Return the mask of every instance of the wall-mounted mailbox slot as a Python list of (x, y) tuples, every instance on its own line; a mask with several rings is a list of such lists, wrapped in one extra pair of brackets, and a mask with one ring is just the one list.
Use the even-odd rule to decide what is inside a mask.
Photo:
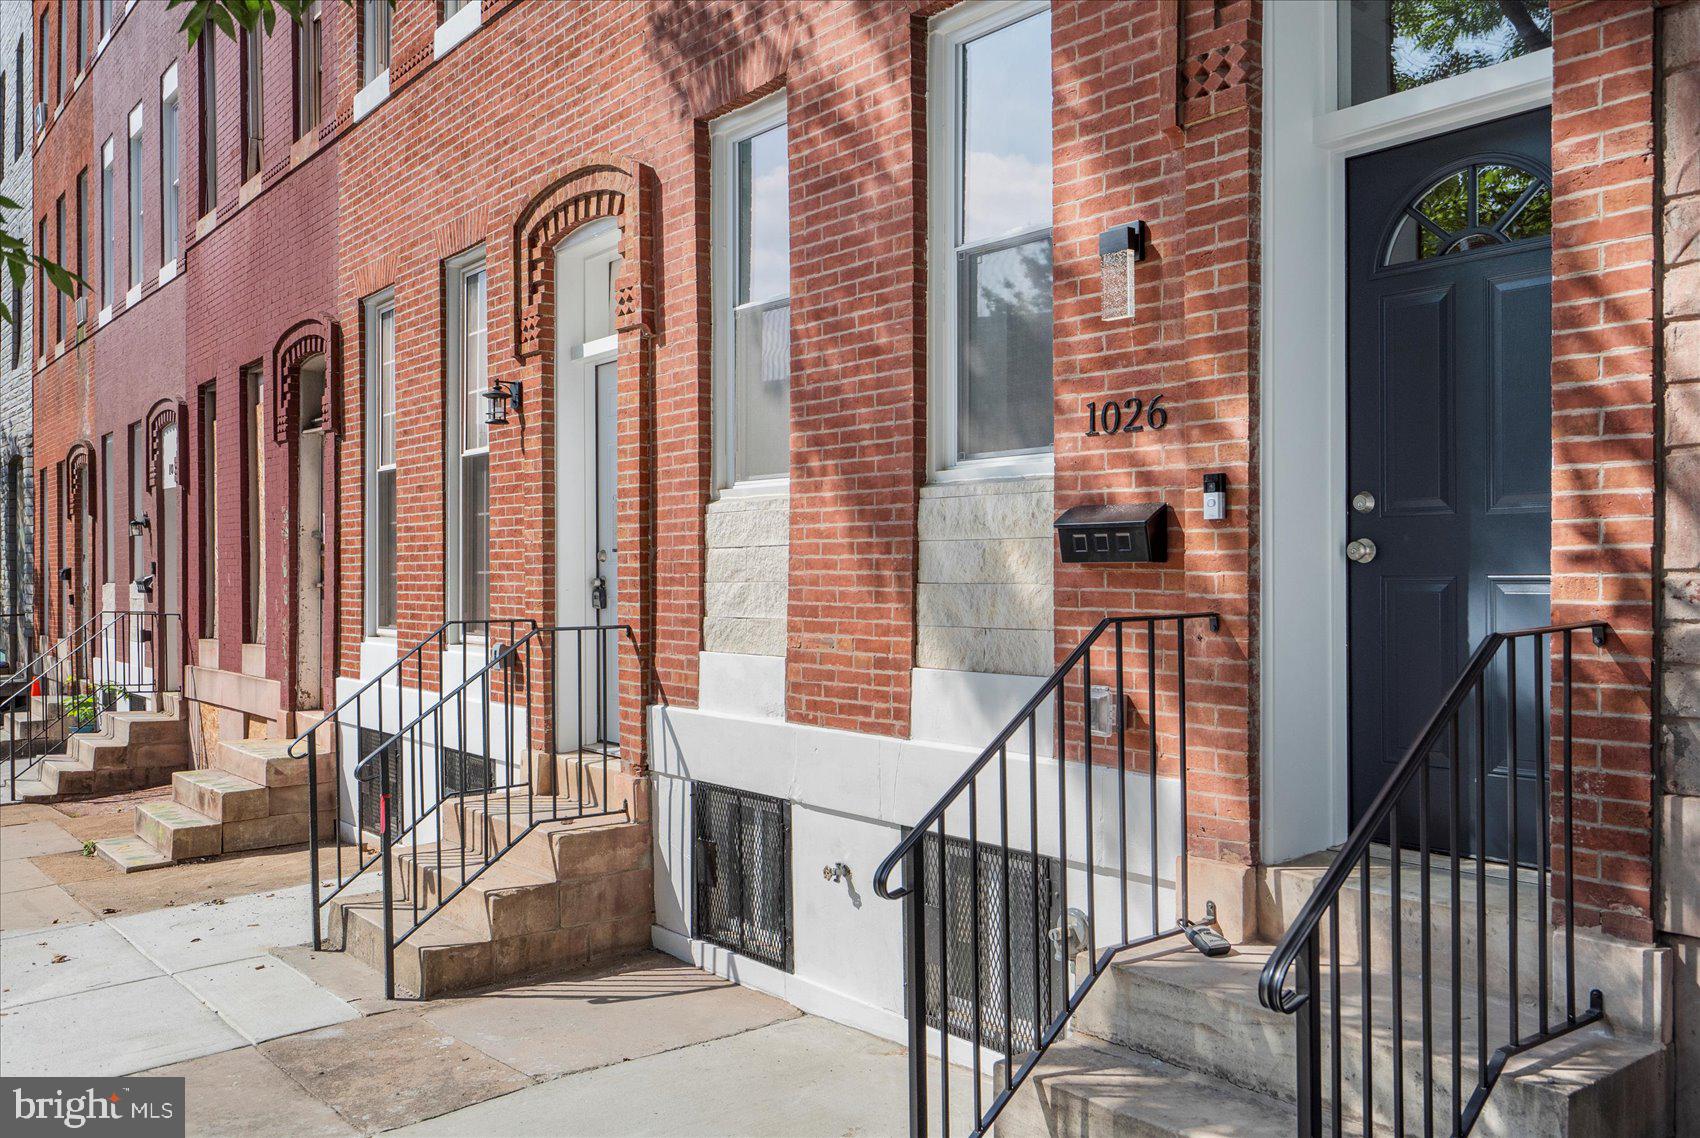
[(1168, 509), (1165, 503), (1137, 504), (1105, 504), (1076, 506), (1065, 511), (1055, 522), (1062, 560), (1068, 562), (1166, 562)]

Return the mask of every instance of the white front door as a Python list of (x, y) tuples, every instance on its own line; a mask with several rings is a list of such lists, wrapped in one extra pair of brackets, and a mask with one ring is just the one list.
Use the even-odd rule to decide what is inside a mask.
[[(614, 329), (613, 284), (619, 270), (618, 230), (612, 221), (597, 221), (573, 236), (557, 251), (557, 301), (557, 627), (594, 629), (618, 623), (618, 590), (615, 509), (617, 478), (616, 448), (617, 338)], [(557, 745), (564, 749), (618, 741), (617, 634), (561, 631), (555, 635)]]

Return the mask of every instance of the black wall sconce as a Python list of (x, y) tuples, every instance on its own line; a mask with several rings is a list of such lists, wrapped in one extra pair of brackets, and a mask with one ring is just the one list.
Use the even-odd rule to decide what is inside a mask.
[(1099, 236), (1101, 299), (1101, 318), (1106, 321), (1125, 320), (1134, 318), (1134, 301), (1135, 265), (1145, 259), (1149, 236), (1146, 224), (1143, 220), (1110, 228)]
[(62, 567), (59, 571), (59, 579), (68, 586), (72, 582), (72, 570), (68, 567)]
[(509, 420), (508, 413), (510, 405), (513, 411), (518, 412), (523, 411), (522, 382), (518, 380), (508, 381), (496, 380), (480, 394), (488, 401), (485, 420), (487, 425), (497, 425), (506, 424)]
[(150, 573), (142, 577), (135, 579), (133, 583), (135, 587), (143, 593), (143, 595), (151, 597), (154, 591), (154, 574)]
[(132, 518), (129, 524), (129, 533), (132, 538), (141, 538), (151, 529), (151, 522), (148, 516), (145, 514), (139, 517)]

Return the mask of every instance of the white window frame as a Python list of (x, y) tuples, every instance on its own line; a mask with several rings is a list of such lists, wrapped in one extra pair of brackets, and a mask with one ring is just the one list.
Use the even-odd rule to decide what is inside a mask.
[(145, 119), (144, 103), (138, 102), (130, 113), (128, 123), (127, 215), (129, 244), (127, 263), (129, 287), (126, 296), (127, 307), (139, 301), (142, 291), (142, 275), (145, 261), (144, 254), (145, 221), (142, 194), (142, 179), (143, 139)]
[[(788, 488), (788, 475), (736, 478), (734, 394), (735, 312), (737, 289), (737, 147), (744, 141), (788, 122), (788, 102), (783, 90), (715, 120), (711, 125), (712, 372), (713, 458), (714, 486), (719, 496), (784, 493)], [(788, 263), (791, 238), (787, 234)]]
[(439, 23), (434, 32), (433, 47), (433, 59), (440, 59), (460, 43), (472, 35), (481, 26), (482, 0), (469, 0), (461, 9)]
[[(467, 448), (460, 445), (465, 433), (465, 407), (462, 352), (464, 341), (461, 310), (465, 279), (478, 272), (484, 273), (485, 325), (483, 348), (487, 382), (490, 359), (489, 342), (489, 278), (485, 247), (481, 245), (445, 260), (443, 276), (444, 291), (445, 459), (444, 481), (445, 529), (445, 613), (447, 620), (464, 620), (462, 568), (465, 538), (462, 463), (466, 456), (481, 452), (489, 455), (489, 434), (486, 428), (484, 446)], [(486, 471), (486, 509), (489, 501), (490, 473)], [(487, 571), (489, 566), (489, 535), (487, 531), (485, 557)], [(481, 640), (481, 634), (472, 633), (466, 639)], [(485, 618), (489, 617), (487, 596)]]
[[(933, 19), (929, 33), (927, 91), (928, 119), (928, 426), (928, 480), (938, 482), (1051, 474), (1054, 469), (1054, 447), (1041, 452), (989, 458), (959, 459), (959, 290), (955, 267), (961, 230), (962, 106), (960, 48), (969, 42), (1048, 10), (1048, 0), (984, 0), (956, 5)], [(1000, 243), (1038, 234), (1037, 228), (1024, 235), (1004, 235)]]
[[(382, 432), (380, 386), (388, 382), (392, 421), (395, 414), (395, 383), (394, 348), (396, 305), (393, 289), (386, 289), (363, 300), (365, 343), (363, 347), (363, 363), (366, 436), (363, 459), (365, 478), (363, 521), (364, 535), (364, 629), (367, 636), (394, 639), (396, 627), (378, 624), (378, 587), (380, 568), (377, 562), (377, 543), (373, 538), (372, 524), (378, 513), (378, 478), (380, 471), (379, 439)], [(386, 381), (381, 363), (382, 343), (379, 328), (380, 316), (390, 314), (390, 370)], [(392, 444), (390, 470), (397, 470)]]
[(103, 304), (98, 320), (103, 324), (111, 318), (116, 289), (116, 203), (115, 139), (109, 135), (102, 148), (101, 169), (101, 297)]
[(375, 3), (386, 3), (386, 0), (361, 0), (359, 31), (361, 39), (361, 86), (355, 95), (353, 110), (354, 121), (360, 121), (388, 99), (390, 91), (390, 66), (393, 62), (393, 13), (388, 13), (389, 21), (386, 26), (389, 39), (385, 54), (388, 61), (381, 71), (371, 69), (371, 44), (370, 15)]
[[(181, 187), (180, 183), (181, 107), (179, 98), (177, 66), (174, 62), (161, 79), (161, 146), (160, 157), (162, 214), (161, 218), (162, 262), (158, 281), (162, 284), (175, 276), (181, 248)], [(168, 121), (172, 128), (167, 131)]]

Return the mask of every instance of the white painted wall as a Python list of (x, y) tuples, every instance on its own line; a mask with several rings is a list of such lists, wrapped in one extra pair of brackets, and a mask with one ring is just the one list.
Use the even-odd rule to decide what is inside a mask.
[[(799, 1007), (896, 1039), (903, 1033), (902, 904), (879, 898), (873, 890), (875, 872), (909, 825), (918, 821), (979, 754), (978, 748), (887, 738), (700, 710), (658, 707), (650, 713), (651, 774), (654, 785), (656, 922), (653, 940), (658, 948), (793, 1002)], [(777, 796), (792, 803), (793, 974), (745, 960), (691, 938), (692, 779)], [(1119, 772), (1100, 765), (1093, 771), (1091, 827), (1087, 828), (1085, 767), (1074, 761), (1061, 772), (1069, 822), (1069, 906), (1086, 912), (1088, 832), (1094, 865), (1094, 899), (1101, 948), (1118, 939), (1124, 899), (1133, 936), (1149, 930), (1151, 874), (1150, 782), (1130, 771), (1125, 780), (1129, 859), (1125, 889), (1119, 861)], [(1179, 851), (1179, 786), (1167, 778), (1158, 780), (1157, 883), (1159, 913), (1166, 924), (1174, 916), (1174, 871)], [(1031, 849), (1030, 766), (1023, 749), (1008, 756), (1011, 848)], [(1037, 763), (1040, 853), (1058, 855), (1058, 765), (1043, 754)], [(1002, 831), (996, 767), (980, 775), (978, 838), (993, 841)], [(966, 805), (951, 810), (945, 822), (950, 837), (969, 836)], [(849, 882), (828, 882), (821, 870), (841, 861), (851, 868)]]

